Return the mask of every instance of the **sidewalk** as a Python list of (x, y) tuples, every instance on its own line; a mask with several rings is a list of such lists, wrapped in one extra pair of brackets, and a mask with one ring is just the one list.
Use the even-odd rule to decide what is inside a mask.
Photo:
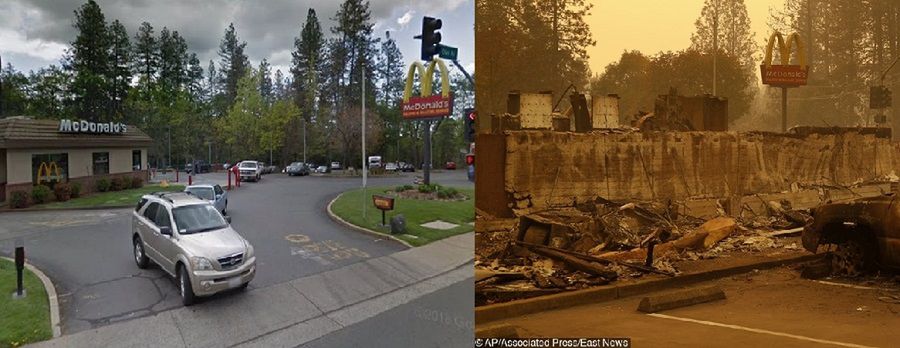
[[(160, 313), (156, 315), (85, 331), (32, 345), (34, 347), (134, 347), (283, 346), (294, 347), (361, 321), (472, 276), (474, 233), (469, 233), (438, 241), (422, 247), (406, 250), (287, 282), (228, 296), (189, 307), (184, 307)], [(278, 271), (261, 268), (261, 272)]]

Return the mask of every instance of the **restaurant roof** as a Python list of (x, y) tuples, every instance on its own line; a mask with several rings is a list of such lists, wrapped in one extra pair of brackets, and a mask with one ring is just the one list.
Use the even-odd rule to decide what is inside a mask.
[(0, 118), (0, 148), (9, 149), (38, 148), (82, 148), (105, 147), (147, 147), (152, 145), (153, 139), (135, 126), (127, 126), (127, 131), (120, 134), (76, 133), (60, 132), (60, 120), (38, 120), (23, 116)]

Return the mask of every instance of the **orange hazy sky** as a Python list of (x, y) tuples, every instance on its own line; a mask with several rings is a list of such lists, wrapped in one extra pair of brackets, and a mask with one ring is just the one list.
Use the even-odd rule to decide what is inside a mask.
[[(660, 51), (675, 51), (687, 48), (690, 44), (690, 36), (695, 31), (694, 23), (699, 16), (704, 2), (703, 0), (592, 0), (594, 5), (590, 16), (586, 19), (597, 45), (588, 48), (588, 52), (592, 74), (600, 73), (606, 65), (618, 60), (624, 50), (638, 50), (648, 54), (654, 54)], [(751, 31), (756, 32), (756, 41), (762, 45), (772, 30), (766, 25), (770, 8), (782, 9), (785, 0), (745, 0), (751, 23)]]

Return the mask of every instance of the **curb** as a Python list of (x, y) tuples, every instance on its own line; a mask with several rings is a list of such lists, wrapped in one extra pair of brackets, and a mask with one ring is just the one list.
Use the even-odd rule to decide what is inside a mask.
[[(54, 284), (52, 282), (43, 272), (31, 264), (26, 261), (25, 267), (39, 278), (43, 284), (45, 290), (47, 294), (49, 303), (51, 327), (53, 338), (57, 338), (61, 336), (59, 307), (57, 295)], [(4, 259), (15, 262), (12, 258), (2, 257)]]
[(47, 211), (47, 212), (54, 211), (84, 211), (97, 210), (118, 209), (133, 208), (135, 204), (131, 204), (127, 205), (101, 206), (82, 207), (64, 208), (28, 208), (14, 209), (8, 208), (0, 209), (0, 213), (34, 212)]
[(332, 208), (333, 203), (343, 195), (343, 192), (331, 200), (326, 207), (327, 213), (331, 219), (335, 222), (350, 228), (364, 233), (383, 238), (387, 238), (403, 245), (408, 248), (413, 248), (415, 247), (405, 241), (394, 236), (382, 233), (349, 223), (333, 213)]
[(752, 271), (767, 269), (819, 259), (824, 254), (810, 254), (808, 255), (780, 257), (772, 260), (689, 274), (668, 278), (656, 279), (621, 285), (609, 285), (514, 301), (484, 306), (475, 308), (475, 325), (483, 325), (490, 322), (540, 312), (588, 304), (594, 304), (681, 286), (685, 286)]

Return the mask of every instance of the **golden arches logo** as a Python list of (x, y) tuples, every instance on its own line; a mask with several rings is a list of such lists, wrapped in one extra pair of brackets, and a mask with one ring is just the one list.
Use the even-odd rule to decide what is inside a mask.
[(780, 65), (790, 65), (790, 59), (793, 47), (796, 46), (797, 50), (797, 61), (799, 66), (805, 70), (807, 67), (807, 59), (803, 45), (798, 34), (794, 33), (788, 36), (786, 42), (781, 33), (777, 31), (770, 35), (767, 45), (763, 65), (766, 66), (772, 65), (773, 53), (774, 46), (777, 40), (777, 42), (780, 58)]
[(421, 85), (420, 96), (427, 97), (432, 95), (432, 84), (435, 68), (436, 67), (440, 68), (441, 78), (441, 93), (442, 97), (449, 98), (450, 94), (449, 79), (448, 69), (443, 61), (439, 59), (433, 59), (428, 65), (426, 69), (420, 62), (413, 62), (408, 69), (405, 87), (403, 97), (403, 102), (409, 102), (412, 95), (414, 78), (416, 72), (421, 78)]
[[(61, 171), (58, 165), (54, 162), (46, 163), (48, 162), (42, 162), (39, 166), (37, 173), (37, 184), (40, 184), (45, 178), (49, 182), (55, 178), (58, 182), (62, 177)], [(55, 172), (55, 176), (50, 176)]]
[[(404, 119), (429, 119), (447, 116), (451, 114), (453, 101), (451, 95), (448, 70), (444, 62), (439, 59), (434, 59), (426, 67), (419, 62), (415, 62), (411, 64), (408, 70), (401, 107), (401, 114)], [(436, 69), (440, 69), (441, 83), (441, 95), (433, 95), (433, 83), (434, 74)], [(413, 96), (413, 83), (417, 73), (421, 79), (419, 96)]]
[[(761, 75), (763, 84), (786, 88), (792, 87), (796, 87), (807, 84), (809, 68), (807, 63), (807, 59), (802, 41), (797, 33), (789, 35), (786, 40), (780, 32), (774, 32), (769, 38), (766, 49), (764, 59), (760, 67)], [(773, 53), (776, 43), (780, 57), (778, 64), (773, 64)], [(796, 64), (791, 64), (791, 57), (796, 47)]]

